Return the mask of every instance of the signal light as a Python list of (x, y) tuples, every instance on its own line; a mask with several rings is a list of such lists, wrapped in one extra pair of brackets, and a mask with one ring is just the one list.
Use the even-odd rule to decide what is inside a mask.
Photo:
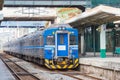
[(59, 30), (65, 30), (65, 27), (59, 27)]

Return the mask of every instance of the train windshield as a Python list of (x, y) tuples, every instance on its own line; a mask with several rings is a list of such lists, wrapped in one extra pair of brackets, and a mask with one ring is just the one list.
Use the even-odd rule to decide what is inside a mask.
[(46, 43), (48, 45), (55, 45), (55, 37), (53, 36), (47, 36)]
[(64, 36), (62, 35), (60, 35), (60, 44), (63, 45), (64, 43)]
[(70, 45), (77, 45), (77, 37), (74, 35), (70, 35)]

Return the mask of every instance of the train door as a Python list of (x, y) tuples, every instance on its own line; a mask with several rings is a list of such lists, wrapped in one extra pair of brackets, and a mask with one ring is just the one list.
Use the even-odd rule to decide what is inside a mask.
[(59, 57), (68, 57), (68, 44), (69, 44), (68, 40), (69, 36), (68, 38), (68, 33), (57, 33), (56, 36), (56, 56)]

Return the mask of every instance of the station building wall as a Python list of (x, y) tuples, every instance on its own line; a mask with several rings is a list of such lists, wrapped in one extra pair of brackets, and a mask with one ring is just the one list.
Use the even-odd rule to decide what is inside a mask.
[[(95, 52), (100, 52), (100, 31), (96, 29), (99, 27), (95, 27), (95, 30), (93, 26), (89, 27), (86, 27), (84, 33), (84, 38), (85, 42), (84, 40), (85, 44), (84, 43), (85, 47), (83, 48), (85, 48), (85, 52), (94, 52), (94, 48), (95, 48)], [(120, 27), (116, 28), (113, 24), (113, 27), (112, 27), (108, 25), (106, 31), (106, 48), (107, 52), (113, 52), (115, 48), (116, 47), (120, 47)]]

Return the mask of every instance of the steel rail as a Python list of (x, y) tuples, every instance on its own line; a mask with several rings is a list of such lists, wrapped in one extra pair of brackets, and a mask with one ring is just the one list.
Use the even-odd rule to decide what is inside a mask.
[(102, 79), (92, 76), (86, 74), (80, 73), (79, 74), (81, 75), (92, 78), (96, 80), (102, 80)]
[(82, 73), (78, 71), (73, 70), (69, 71), (65, 71), (65, 72), (57, 70), (54, 71), (56, 72), (54, 72), (50, 70), (49, 69), (48, 73), (55, 74), (61, 74), (78, 80), (84, 80), (79, 77), (76, 77), (76, 75), (80, 76), (79, 75), (89, 78), (96, 80), (103, 80), (103, 79), (90, 75), (89, 75), (86, 73)]
[(12, 73), (13, 76), (18, 80), (22, 80), (12, 68), (5, 62), (1, 56), (0, 57), (0, 58), (7, 67)]
[[(7, 60), (9, 60), (19, 67), (20, 68), (26, 72), (28, 73), (26, 74), (25, 75), (29, 74), (28, 75), (34, 76), (33, 77), (37, 79), (35, 80), (41, 80), (39, 78), (33, 75), (34, 74), (38, 74), (36, 73), (31, 73), (26, 70), (17, 64), (13, 61), (9, 59)], [(18, 74), (19, 74), (19, 73), (18, 72)]]
[(68, 74), (62, 74), (65, 75), (78, 80), (84, 80), (82, 79), (81, 79), (72, 75)]
[[(8, 68), (8, 70), (9, 68), (15, 78), (17, 78), (17, 80), (24, 80), (20, 78), (21, 75), (22, 76), (26, 75), (27, 77), (27, 75), (32, 77), (36, 80), (41, 80), (39, 78), (33, 75), (33, 73), (31, 73), (26, 70), (17, 64), (13, 61), (8, 58), (4, 57), (8, 60), (10, 61), (8, 62), (11, 62), (17, 66), (17, 67), (26, 72), (26, 73), (21, 74), (23, 73), (19, 73), (13, 70), (9, 65), (9, 64), (6, 63), (9, 61), (6, 61), (0, 56), (1, 59)], [(34, 74), (36, 74), (35, 72)], [(19, 75), (20, 75), (20, 76), (19, 76)]]
[[(79, 73), (75, 72), (75, 74), (83, 76), (89, 78), (96, 80), (102, 80), (102, 79), (92, 76), (89, 75), (85, 73), (83, 73), (77, 72)], [(83, 79), (76, 77), (75, 78), (74, 71), (71, 75), (71, 73), (61, 73), (61, 74), (74, 78), (78, 80), (83, 80)]]

